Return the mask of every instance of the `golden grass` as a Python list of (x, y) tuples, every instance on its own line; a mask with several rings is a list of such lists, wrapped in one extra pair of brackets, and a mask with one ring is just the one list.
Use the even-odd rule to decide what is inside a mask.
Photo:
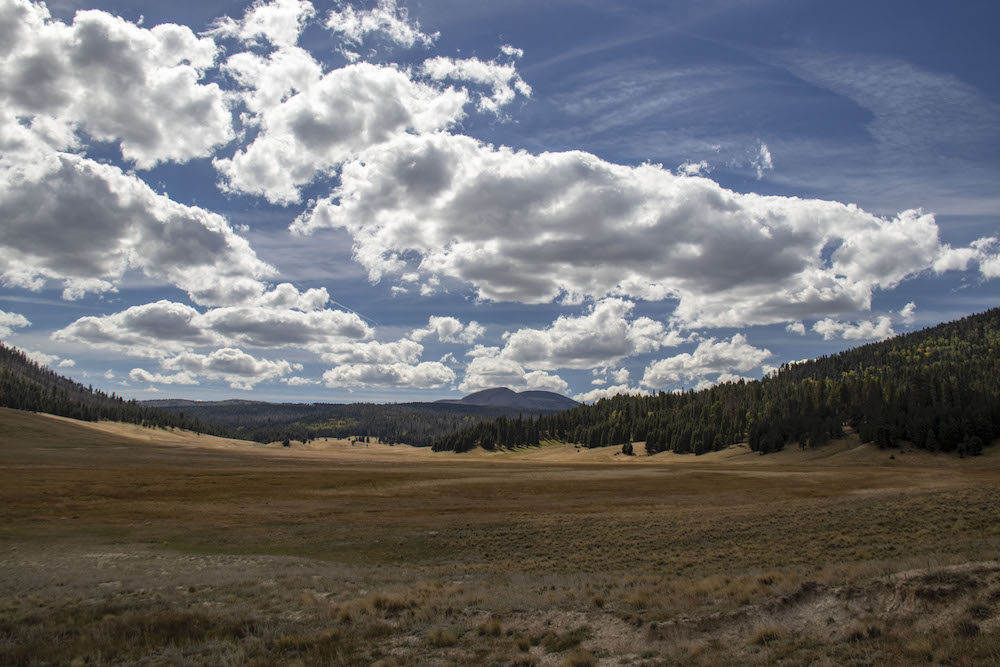
[(736, 448), (706, 457), (617, 457), (554, 445), (502, 454), (442, 455), (411, 448), (318, 442), (286, 449), (114, 425), (93, 425), (0, 410), (0, 663), (177, 663), (588, 664), (629, 661), (634, 664), (901, 663), (930, 660), (977, 665), (997, 660), (1000, 619), (1000, 456), (958, 460), (914, 451), (889, 455), (845, 439), (828, 449), (758, 457)]

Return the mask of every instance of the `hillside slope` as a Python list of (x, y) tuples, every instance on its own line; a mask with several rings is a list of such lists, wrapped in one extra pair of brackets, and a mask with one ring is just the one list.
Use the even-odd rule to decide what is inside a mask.
[(0, 343), (0, 407), (50, 414), (87, 421), (104, 420), (160, 427), (172, 427), (219, 435), (228, 435), (227, 430), (151, 406), (145, 406), (133, 400), (127, 401), (113, 393), (109, 395), (90, 386), (85, 386), (36, 363), (19, 350)]
[(503, 419), (471, 427), (437, 440), (435, 449), (463, 451), (479, 446), (489, 449), (555, 440), (593, 447), (644, 441), (649, 454), (665, 451), (702, 454), (745, 441), (751, 450), (764, 453), (780, 450), (793, 442), (805, 447), (819, 445), (841, 435), (845, 425), (854, 429), (863, 440), (885, 448), (906, 441), (922, 449), (976, 455), (985, 444), (1000, 435), (1000, 308), (807, 362), (782, 366), (775, 374), (757, 381), (729, 383), (701, 391), (645, 397), (619, 396), (539, 419)]

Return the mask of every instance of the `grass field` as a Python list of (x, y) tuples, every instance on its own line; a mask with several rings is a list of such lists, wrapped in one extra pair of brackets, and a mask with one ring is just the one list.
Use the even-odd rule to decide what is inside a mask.
[(816, 451), (791, 450), (763, 458), (737, 448), (702, 457), (636, 456), (557, 445), (505, 453), (436, 454), (422, 449), (321, 441), (284, 448), (112, 424), (93, 425), (0, 409), (0, 664), (414, 664), (583, 665), (598, 664), (999, 664), (1000, 651), (1000, 451), (992, 446), (983, 457), (963, 459), (907, 450), (879, 451), (847, 439)]

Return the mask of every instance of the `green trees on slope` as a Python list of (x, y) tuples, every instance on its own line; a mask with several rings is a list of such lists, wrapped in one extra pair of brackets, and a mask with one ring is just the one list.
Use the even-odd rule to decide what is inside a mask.
[(841, 435), (845, 426), (855, 429), (863, 441), (886, 447), (905, 441), (921, 448), (964, 455), (980, 453), (983, 445), (1000, 435), (1000, 308), (977, 315), (807, 362), (782, 366), (776, 373), (759, 381), (728, 383), (701, 391), (643, 397), (619, 396), (536, 419), (501, 420), (480, 424), (437, 439), (434, 449), (464, 451), (479, 445), (488, 449), (535, 443), (549, 439), (595, 447), (645, 441), (649, 453), (665, 451), (700, 454), (746, 441), (751, 449), (764, 453), (779, 450), (791, 443), (815, 447)]

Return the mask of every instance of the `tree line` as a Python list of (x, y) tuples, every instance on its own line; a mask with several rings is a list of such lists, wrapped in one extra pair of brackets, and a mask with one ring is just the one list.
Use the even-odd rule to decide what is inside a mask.
[(114, 393), (109, 394), (66, 378), (32, 360), (20, 350), (0, 343), (0, 407), (51, 414), (86, 421), (106, 420), (162, 428), (178, 428), (224, 436), (230, 436), (229, 429), (149, 406), (145, 406), (134, 400), (126, 400)]
[(428, 446), (443, 435), (501, 415), (518, 414), (508, 408), (429, 403), (397, 404), (313, 404), (271, 403), (237, 400), (216, 402), (127, 400), (115, 393), (109, 394), (60, 375), (32, 360), (20, 350), (0, 343), (0, 407), (52, 414), (87, 421), (107, 420), (158, 428), (177, 428), (224, 437), (260, 442), (305, 441), (323, 437), (342, 438), (351, 437), (374, 438), (386, 443)]
[(589, 448), (645, 441), (649, 454), (665, 451), (700, 454), (744, 442), (755, 452), (774, 452), (794, 443), (802, 447), (819, 446), (843, 434), (844, 428), (852, 428), (863, 440), (885, 448), (905, 443), (928, 450), (974, 455), (1000, 434), (1000, 308), (802, 363), (784, 364), (776, 372), (760, 380), (726, 383), (704, 390), (641, 396), (618, 396), (549, 416), (496, 420), (474, 425), (436, 439), (434, 450), (466, 451), (478, 446), (490, 449), (539, 444), (543, 440), (578, 443)]

